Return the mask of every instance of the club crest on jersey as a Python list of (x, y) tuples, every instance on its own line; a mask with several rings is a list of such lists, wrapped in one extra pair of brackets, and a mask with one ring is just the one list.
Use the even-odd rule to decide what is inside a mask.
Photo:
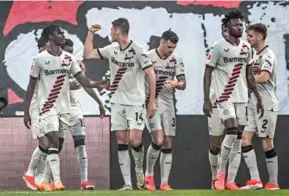
[(247, 55), (249, 51), (249, 47), (245, 44), (243, 44), (240, 52), (240, 55)]
[(124, 59), (125, 60), (129, 60), (133, 58), (134, 56), (135, 55), (131, 55), (131, 56), (127, 54), (126, 55)]
[(134, 56), (136, 53), (135, 51), (134, 48), (131, 48), (128, 52), (133, 54)]
[(65, 55), (61, 65), (64, 66), (68, 67), (69, 66), (70, 66), (72, 60), (70, 56), (66, 55)]

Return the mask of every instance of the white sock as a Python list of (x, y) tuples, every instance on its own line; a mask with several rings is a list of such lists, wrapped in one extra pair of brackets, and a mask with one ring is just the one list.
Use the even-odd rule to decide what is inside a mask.
[(252, 145), (250, 145), (242, 147), (242, 153), (246, 164), (249, 170), (250, 175), (250, 179), (259, 181), (260, 179), (260, 178), (258, 170), (256, 155), (254, 149)]
[(41, 180), (42, 183), (52, 183), (52, 174), (48, 159), (46, 159), (44, 172)]
[(171, 149), (162, 149), (161, 155), (160, 157), (160, 161), (161, 177), (161, 184), (168, 184), (168, 181), (172, 164), (172, 156)]
[(118, 157), (120, 168), (124, 181), (125, 185), (131, 186), (132, 188), (131, 175), (131, 162), (128, 149), (126, 150), (119, 150), (118, 153)]
[(139, 149), (137, 149), (137, 152), (136, 149), (132, 147), (132, 155), (134, 159), (135, 163), (135, 170), (137, 173), (141, 173), (143, 172), (143, 168), (144, 154), (144, 148), (142, 144), (136, 148), (141, 148)]
[(50, 166), (54, 181), (54, 183), (58, 183), (61, 182), (60, 177), (60, 158), (58, 153), (59, 153), (57, 148), (49, 148), (49, 153), (47, 157), (47, 158), (49, 162), (49, 166)]
[(44, 173), (45, 167), (47, 156), (47, 154), (43, 155), (45, 156), (42, 156), (40, 160), (39, 159), (39, 163), (35, 174), (35, 183), (38, 184), (40, 183)]
[(219, 158), (218, 154), (216, 155), (212, 154), (212, 153), (209, 149), (209, 159), (211, 170), (212, 176), (212, 180), (215, 180), (216, 178), (217, 171), (218, 165), (218, 158)]
[(237, 135), (231, 135), (227, 134), (224, 139), (222, 143), (221, 148), (219, 163), (218, 173), (223, 172), (221, 173), (226, 173), (226, 166), (229, 158), (229, 154), (230, 154), (233, 143), (236, 141)]
[(273, 149), (266, 152), (265, 153), (266, 157), (266, 161), (267, 167), (269, 178), (269, 183), (271, 183), (277, 185), (278, 185), (278, 160), (277, 151), (276, 153), (275, 149)]
[(88, 181), (88, 161), (87, 156), (86, 149), (84, 145), (80, 145), (82, 146), (77, 146), (76, 149), (77, 157), (80, 168), (81, 183), (86, 182), (84, 181)]
[(236, 176), (238, 172), (241, 160), (241, 139), (237, 139), (234, 143), (230, 154), (229, 157), (229, 163), (227, 179), (227, 183), (234, 183), (235, 181)]
[[(148, 149), (147, 151), (146, 168), (146, 174), (144, 175), (149, 176), (153, 176), (154, 174), (154, 167), (155, 163), (159, 156), (160, 150), (160, 146), (154, 145), (156, 144), (151, 144)], [(156, 149), (157, 148), (159, 149)]]
[(33, 176), (35, 175), (35, 170), (38, 166), (39, 162), (44, 155), (45, 157), (46, 153), (42, 151), (41, 151), (39, 147), (38, 148), (37, 146), (33, 152), (30, 163), (29, 164), (28, 169), (26, 173), (26, 175)]

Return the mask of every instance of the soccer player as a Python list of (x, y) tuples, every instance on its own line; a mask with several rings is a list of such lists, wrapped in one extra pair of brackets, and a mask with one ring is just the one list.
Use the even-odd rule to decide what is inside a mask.
[[(210, 89), (210, 99), (212, 104), (213, 102), (212, 114), (211, 112), (211, 117), (208, 117), (208, 123), (210, 139), (209, 160), (211, 168), (212, 177), (212, 181), (211, 185), (212, 189), (215, 189), (214, 184), (216, 178), (218, 163), (220, 149), (221, 145), (221, 141), (224, 135), (224, 128), (223, 123), (218, 112), (216, 102), (216, 96), (214, 92), (214, 86), (213, 84)], [(235, 178), (237, 173), (237, 169), (234, 169), (239, 167), (239, 164), (241, 159), (241, 155), (239, 146), (239, 142), (235, 142), (230, 153), (229, 158), (229, 162), (227, 182), (229, 184), (235, 181)], [(226, 27), (222, 25), (222, 36), (225, 40), (227, 36), (228, 38), (228, 30)], [(212, 83), (214, 84), (215, 82), (214, 72), (213, 70), (212, 77)], [(214, 43), (213, 45), (212, 49), (214, 47)]]
[[(172, 141), (176, 133), (176, 121), (174, 101), (173, 97), (174, 89), (184, 90), (186, 86), (184, 67), (182, 59), (173, 53), (177, 45), (179, 38), (175, 32), (168, 30), (162, 34), (160, 43), (158, 47), (149, 51), (148, 55), (152, 62), (156, 75), (156, 105), (157, 109), (155, 114), (152, 119), (148, 119), (147, 127), (151, 136), (152, 142), (148, 149), (147, 154), (146, 164), (145, 183), (146, 181), (145, 188), (148, 190), (155, 190), (154, 177), (154, 165), (161, 151), (160, 161), (161, 177), (161, 181), (160, 190), (173, 190), (168, 183), (168, 180), (172, 163)], [(174, 80), (176, 76), (177, 80)]]
[[(82, 113), (81, 105), (77, 99), (77, 94), (79, 89), (81, 89), (81, 86), (77, 86), (77, 81), (72, 76), (70, 79), (70, 84), (76, 84), (74, 89), (72, 85), (70, 87), (70, 95), (71, 107), (70, 114), (69, 125), (68, 129), (72, 136), (74, 141), (74, 146), (76, 150), (77, 156), (78, 161), (80, 168), (81, 183), (80, 188), (86, 190), (91, 190), (95, 188), (88, 180), (88, 160), (85, 145), (85, 128), (84, 119)], [(100, 117), (103, 118), (105, 114), (105, 109), (100, 99), (96, 93), (93, 88), (83, 88), (99, 105)], [(65, 39), (65, 43), (62, 47), (63, 50), (72, 54), (73, 52), (73, 42), (69, 39)], [(85, 73), (85, 67), (84, 63), (80, 62), (79, 63), (81, 66), (82, 72)]]
[(138, 44), (129, 38), (129, 30), (130, 28), (128, 20), (124, 18), (118, 18), (112, 22), (111, 35), (112, 44), (102, 48), (93, 49), (93, 34), (102, 28), (98, 25), (92, 25), (90, 28), (86, 39), (84, 51), (84, 58), (89, 59), (98, 59), (105, 58), (109, 60), (109, 64), (111, 75), (110, 85), (111, 97), (111, 128), (113, 132), (115, 130), (118, 147), (118, 158), (120, 167), (124, 181), (124, 186), (120, 190), (132, 190), (129, 150), (129, 144), (132, 148), (132, 154), (135, 161), (135, 168), (137, 180), (137, 186), (139, 189), (143, 188), (144, 182), (143, 166), (144, 150), (142, 143), (142, 133), (145, 123), (145, 75), (148, 76), (150, 96), (147, 108), (147, 114), (150, 119), (155, 114), (155, 84), (156, 86), (155, 75), (151, 61), (142, 47)]
[[(25, 173), (23, 177), (23, 179), (26, 183), (27, 187), (33, 190), (37, 190), (37, 186), (35, 185), (40, 182), (45, 167), (45, 163), (48, 151), (49, 146), (48, 145), (48, 140), (44, 132), (41, 131), (38, 126), (39, 118), (39, 114), (37, 106), (37, 90), (36, 90), (35, 90), (31, 101), (30, 108), (29, 112), (31, 117), (31, 130), (33, 139), (37, 139), (38, 141), (38, 147), (36, 147), (32, 155), (31, 160), (29, 164), (28, 169)], [(47, 48), (47, 44), (48, 40), (47, 41), (44, 37), (40, 37), (38, 41), (38, 45), (39, 53), (43, 52)], [(36, 84), (36, 89), (37, 89), (38, 84)]]
[(62, 50), (61, 47), (65, 42), (64, 31), (59, 26), (51, 25), (43, 30), (42, 37), (48, 40), (48, 49), (40, 53), (34, 58), (31, 70), (29, 84), (27, 89), (24, 114), (24, 120), (25, 126), (29, 129), (31, 126), (31, 120), (29, 110), (37, 81), (38, 81), (37, 96), (37, 106), (39, 113), (39, 121), (38, 125), (40, 130), (43, 131), (48, 139), (49, 146), (47, 159), (53, 176), (54, 182), (55, 190), (61, 190), (65, 189), (61, 181), (60, 176), (59, 145), (59, 130), (64, 130), (67, 126), (69, 118), (68, 114), (70, 106), (69, 91), (69, 75), (73, 74), (74, 76), (82, 86), (96, 88), (99, 86), (105, 86), (104, 83), (92, 81), (85, 77), (81, 71), (80, 67), (74, 57), (74, 56)]
[(248, 26), (247, 37), (248, 41), (256, 51), (257, 56), (254, 65), (258, 71), (255, 75), (255, 79), (258, 85), (257, 86), (263, 101), (265, 109), (263, 118), (258, 118), (256, 107), (256, 98), (253, 93), (249, 99), (248, 112), (248, 125), (246, 126), (243, 134), (242, 147), (243, 156), (250, 173), (250, 180), (247, 181), (246, 186), (242, 189), (259, 189), (263, 187), (259, 174), (257, 166), (257, 162), (255, 152), (252, 143), (252, 139), (255, 133), (262, 139), (262, 145), (265, 153), (267, 166), (269, 177), (269, 182), (265, 184), (265, 189), (270, 190), (275, 190), (279, 189), (278, 180), (278, 166), (277, 153), (274, 147), (274, 138), (278, 112), (278, 101), (276, 95), (276, 58), (274, 52), (265, 43), (267, 35), (267, 29), (266, 25), (259, 23)]
[[(252, 90), (256, 97), (257, 101), (257, 111), (261, 113), (260, 116), (262, 117), (264, 111), (262, 101), (256, 86), (255, 78), (252, 71), (253, 53), (250, 44), (240, 39), (243, 32), (243, 15), (238, 11), (234, 10), (225, 15), (224, 19), (222, 19), (222, 23), (228, 30), (228, 38), (219, 40), (211, 50), (209, 56), (208, 54), (204, 78), (204, 100), (203, 111), (206, 116), (211, 117), (212, 105), (210, 98), (211, 77), (213, 70), (215, 79), (214, 88), (216, 99), (216, 103), (219, 114), (223, 122), (225, 129), (225, 136), (221, 146), (218, 172), (217, 173), (217, 178), (214, 185), (217, 190), (225, 190), (226, 166), (233, 145), (238, 145), (240, 150), (241, 148), (242, 131), (246, 123), (246, 108), (248, 100), (248, 87)], [(227, 189), (238, 190), (239, 188), (233, 181), (226, 184)]]

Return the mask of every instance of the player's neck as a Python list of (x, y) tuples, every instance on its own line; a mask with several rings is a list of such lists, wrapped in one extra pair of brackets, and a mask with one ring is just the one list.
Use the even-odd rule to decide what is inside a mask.
[(132, 41), (127, 37), (125, 38), (123, 38), (118, 41), (118, 42), (120, 46), (121, 51), (122, 50), (126, 50), (124, 49), (128, 48)]
[(60, 46), (53, 44), (55, 43), (50, 43), (47, 49), (47, 50), (51, 55), (56, 56), (60, 56), (62, 54), (62, 50)]
[(256, 43), (255, 49), (257, 53), (261, 53), (259, 52), (261, 51), (266, 47), (265, 42), (261, 42), (257, 44)]
[(158, 55), (161, 59), (166, 59), (168, 56), (165, 55), (159, 47), (156, 49), (156, 51)]
[(239, 38), (232, 36), (228, 36), (226, 39), (228, 42), (235, 46), (239, 45), (240, 41), (240, 38)]

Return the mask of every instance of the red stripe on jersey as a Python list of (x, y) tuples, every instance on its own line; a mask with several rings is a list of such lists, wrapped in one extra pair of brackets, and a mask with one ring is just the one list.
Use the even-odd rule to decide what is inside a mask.
[(59, 75), (58, 77), (57, 75), (56, 81), (55, 81), (53, 86), (52, 89), (51, 89), (46, 101), (45, 102), (41, 110), (40, 115), (41, 115), (51, 110), (49, 109), (53, 107), (56, 100), (57, 99), (61, 89), (62, 89), (65, 79), (66, 75)]
[(223, 92), (219, 98), (218, 97), (218, 102), (222, 102), (227, 101), (230, 97), (234, 89), (234, 87), (236, 83), (237, 82), (241, 72), (241, 70), (243, 66), (243, 64), (236, 64), (234, 67), (228, 82), (227, 83), (227, 84)]
[(115, 76), (114, 81), (113, 81), (111, 86), (110, 87), (110, 92), (111, 90), (110, 96), (114, 94), (116, 91), (118, 87), (119, 83), (121, 80), (124, 74), (126, 73), (127, 69), (128, 68), (119, 68)]
[[(163, 88), (164, 84), (168, 77), (169, 76), (160, 76), (156, 81), (156, 93), (155, 98), (156, 98), (158, 97), (160, 93)], [(145, 103), (147, 107), (149, 100), (149, 94), (146, 99), (146, 103)]]

